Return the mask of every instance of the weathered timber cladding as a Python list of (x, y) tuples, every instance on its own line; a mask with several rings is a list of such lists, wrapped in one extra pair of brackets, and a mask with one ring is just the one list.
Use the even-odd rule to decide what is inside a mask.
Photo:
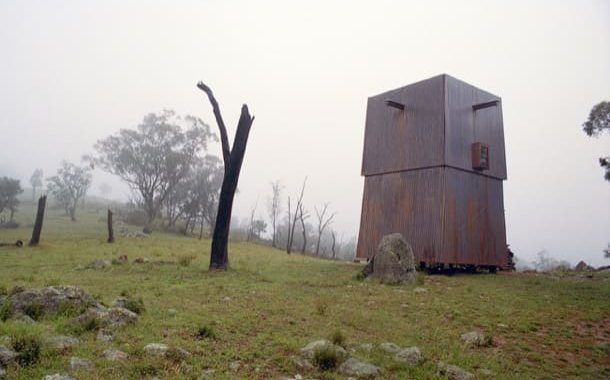
[[(417, 261), (429, 264), (449, 264), (506, 266), (506, 244), (502, 181), (506, 176), (505, 152), (500, 98), (447, 75), (442, 75), (372, 97), (368, 99), (362, 171), (365, 178), (360, 231), (356, 256), (364, 258), (373, 256), (378, 243), (385, 234), (401, 232), (412, 245)], [(472, 144), (477, 142), (489, 146), (489, 170), (475, 170), (472, 166)], [(404, 105), (404, 110), (385, 105), (386, 99)]]

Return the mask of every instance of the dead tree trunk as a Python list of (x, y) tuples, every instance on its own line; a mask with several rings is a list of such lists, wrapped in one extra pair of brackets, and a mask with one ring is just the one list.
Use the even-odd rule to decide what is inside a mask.
[(323, 233), (326, 227), (331, 223), (333, 218), (336, 215), (333, 213), (326, 218), (326, 213), (328, 209), (329, 204), (327, 202), (323, 207), (321, 213), (316, 207), (315, 210), (318, 221), (318, 234), (315, 252), (316, 257), (319, 253), (320, 244)]
[(304, 190), (306, 185), (307, 177), (305, 177), (301, 190), (299, 197), (296, 204), (294, 213), (291, 218), (290, 207), (290, 197), (288, 197), (288, 226), (289, 228), (288, 233), (287, 250), (287, 254), (290, 254), (292, 249), (294, 234), (295, 229), (297, 220), (299, 216), (299, 211), (302, 207), (302, 202), (304, 194)]
[(45, 194), (39, 198), (37, 211), (36, 218), (32, 235), (31, 239), (28, 246), (35, 246), (39, 244), (43, 223), (46, 201), (47, 198)]
[(304, 211), (302, 202), (300, 205), (299, 213), (299, 217), (302, 229), (303, 245), (302, 243), (301, 253), (304, 254), (306, 250), (307, 244), (307, 233), (306, 229), (305, 220), (309, 217), (309, 213)]
[(113, 214), (110, 209), (108, 209), (107, 214), (107, 222), (108, 234), (108, 238), (107, 242), (110, 243), (114, 243), (115, 239), (114, 240), (113, 221)]
[(334, 231), (331, 231), (332, 243), (331, 252), (332, 250), (332, 258), (335, 259), (336, 257), (335, 247), (336, 243), (336, 236)]
[(245, 152), (250, 129), (254, 119), (250, 114), (247, 105), (242, 106), (241, 113), (233, 143), (233, 149), (230, 148), (228, 140), (227, 131), (221, 114), (219, 105), (215, 98), (211, 89), (201, 81), (196, 86), (207, 95), (212, 107), (219, 128), (223, 155), (224, 167), (224, 175), (220, 194), (217, 214), (212, 241), (209, 270), (227, 269), (228, 265), (228, 243), (230, 228), (230, 224), (233, 202), (241, 168)]

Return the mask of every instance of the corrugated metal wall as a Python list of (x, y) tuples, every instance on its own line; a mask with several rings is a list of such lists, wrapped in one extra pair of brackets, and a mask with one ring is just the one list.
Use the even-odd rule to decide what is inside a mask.
[[(447, 75), (442, 75), (369, 98), (368, 103), (362, 171), (365, 181), (357, 256), (363, 258), (373, 256), (380, 240), (385, 234), (401, 232), (412, 245), (418, 260), (427, 263), (464, 264), (504, 266), (507, 260), (502, 181), (506, 176), (505, 153), (501, 104), (475, 111), (472, 105), (501, 99), (493, 95)], [(490, 168), (482, 173), (473, 169), (471, 147), (475, 141), (489, 145)], [(385, 99), (404, 104), (404, 111), (386, 106)]]

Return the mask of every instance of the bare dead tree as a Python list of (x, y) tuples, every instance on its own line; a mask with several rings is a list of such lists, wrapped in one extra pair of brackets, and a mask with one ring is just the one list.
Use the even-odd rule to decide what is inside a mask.
[(114, 243), (115, 239), (114, 240), (113, 223), (113, 214), (109, 208), (107, 211), (107, 224), (108, 234), (108, 238), (107, 242), (110, 243)]
[(334, 230), (331, 230), (332, 245), (331, 248), (332, 254), (332, 258), (335, 259), (336, 257), (335, 247), (336, 243), (336, 235)]
[(258, 203), (258, 200), (257, 200), (251, 210), (250, 222), (247, 236), (246, 241), (249, 242), (252, 238), (254, 231), (254, 225), (255, 215)]
[(304, 207), (302, 203), (300, 204), (299, 213), (299, 217), (302, 229), (302, 233), (303, 241), (301, 251), (302, 254), (304, 254), (307, 246), (307, 234), (306, 229), (305, 220), (309, 218), (310, 214), (306, 210), (305, 212)]
[(307, 179), (305, 176), (299, 197), (297, 198), (297, 202), (294, 213), (291, 216), (291, 210), (290, 197), (288, 197), (288, 223), (289, 229), (288, 234), (287, 245), (286, 249), (288, 255), (291, 253), (293, 242), (295, 229), (297, 220), (299, 217), (299, 211), (301, 207), (302, 202)]
[(39, 244), (43, 223), (45, 209), (47, 196), (44, 195), (39, 198), (37, 212), (33, 231), (31, 239), (28, 246), (35, 246)]
[(211, 105), (219, 129), (224, 163), (224, 173), (219, 200), (216, 221), (211, 245), (210, 270), (225, 270), (228, 266), (228, 243), (233, 202), (244, 157), (249, 134), (254, 118), (250, 114), (246, 104), (242, 105), (241, 112), (233, 142), (233, 149), (230, 148), (226, 127), (217, 101), (210, 87), (200, 81), (196, 86), (206, 94)]
[(268, 202), (268, 214), (271, 221), (272, 227), (272, 247), (276, 248), (276, 242), (277, 220), (278, 216), (281, 211), (281, 207), (280, 203), (281, 199), (282, 186), (280, 180), (275, 180), (277, 181), (271, 182), (272, 194)]
[(317, 256), (319, 253), (320, 244), (322, 235), (325, 229), (332, 221), (335, 215), (335, 213), (328, 215), (327, 214), (329, 204), (325, 203), (323, 206), (321, 211), (314, 207), (318, 221), (318, 233), (315, 253)]

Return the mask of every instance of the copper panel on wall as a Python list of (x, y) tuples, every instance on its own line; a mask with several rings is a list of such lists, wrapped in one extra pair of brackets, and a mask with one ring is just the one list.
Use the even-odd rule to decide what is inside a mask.
[[(362, 175), (372, 175), (416, 168), (427, 167), (443, 164), (444, 146), (444, 76), (442, 75), (398, 89), (386, 92), (368, 99), (366, 120), (362, 171)], [(404, 110), (386, 105), (386, 99), (404, 105)]]

